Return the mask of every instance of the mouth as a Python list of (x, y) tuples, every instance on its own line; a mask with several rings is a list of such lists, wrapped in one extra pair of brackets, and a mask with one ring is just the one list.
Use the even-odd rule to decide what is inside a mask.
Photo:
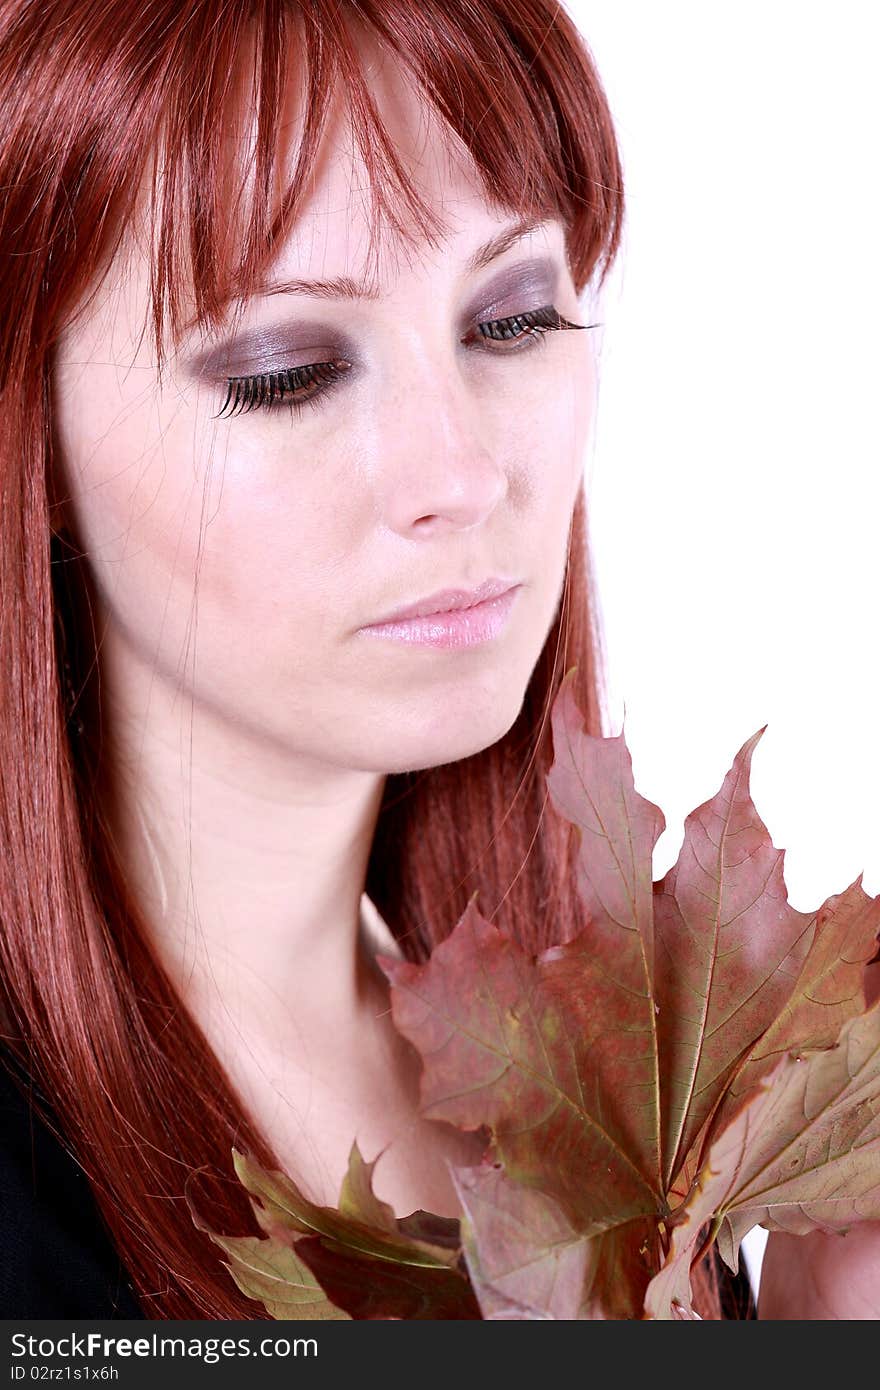
[(484, 601), (499, 596), (518, 583), (515, 579), (491, 576), (472, 589), (454, 588), (443, 589), (381, 615), (371, 626), (459, 610), (476, 606)]
[[(476, 591), (447, 590), (428, 598), (376, 623), (363, 626), (358, 631), (366, 636), (438, 648), (463, 648), (485, 643), (499, 636), (503, 630), (522, 586), (521, 582), (491, 581)], [(437, 601), (446, 606), (439, 608), (430, 608)]]

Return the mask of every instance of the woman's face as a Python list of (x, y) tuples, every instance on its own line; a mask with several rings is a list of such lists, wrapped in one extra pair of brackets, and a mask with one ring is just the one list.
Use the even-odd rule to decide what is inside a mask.
[[(208, 337), (198, 328), (181, 344), (161, 382), (148, 332), (150, 251), (131, 241), (91, 306), (60, 342), (54, 378), (54, 407), (64, 494), (98, 594), (101, 680), (107, 697), (141, 725), (157, 692), (183, 688), (187, 705), (242, 750), (379, 772), (417, 769), (462, 758), (496, 741), (511, 727), (556, 612), (564, 577), (568, 530), (582, 475), (594, 397), (594, 348), (590, 332), (559, 331), (492, 341), (477, 326), (552, 306), (573, 323), (587, 323), (568, 271), (561, 223), (551, 221), (534, 228), (489, 260), (477, 251), (516, 221), (491, 213), (465, 163), (451, 160), (435, 120), (426, 136), (419, 109), (399, 101), (386, 119), (422, 191), (440, 210), (451, 232), (439, 251), (383, 252), (367, 298), (283, 283), (363, 279), (368, 231), (365, 170), (342, 142), (329, 145), (307, 206), (267, 277), (277, 290), (251, 300), (233, 330)], [(473, 588), (492, 575), (520, 585), (502, 631), (475, 645), (442, 648), (361, 632), (392, 610), (448, 587)], [(299, 373), (296, 399), (229, 414), (230, 380), (334, 361), (350, 364), (329, 389)]]

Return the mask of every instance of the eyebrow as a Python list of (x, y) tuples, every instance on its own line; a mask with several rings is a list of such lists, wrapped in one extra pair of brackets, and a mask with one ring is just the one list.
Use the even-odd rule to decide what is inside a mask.
[[(356, 281), (349, 276), (344, 275), (330, 279), (287, 279), (265, 287), (261, 293), (265, 296), (280, 294), (303, 294), (325, 299), (364, 300), (377, 301), (383, 297), (382, 292), (374, 286)], [(546, 214), (521, 218), (479, 246), (471, 255), (465, 265), (465, 274), (471, 274), (486, 267), (532, 231), (551, 221)]]

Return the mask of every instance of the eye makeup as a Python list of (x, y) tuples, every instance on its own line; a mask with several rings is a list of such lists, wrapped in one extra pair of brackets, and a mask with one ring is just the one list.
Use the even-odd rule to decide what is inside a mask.
[[(310, 403), (320, 403), (352, 367), (344, 358), (290, 370), (229, 379), (224, 403), (217, 417), (246, 412), (256, 408), (274, 410), (284, 405), (295, 414)], [(482, 347), (484, 354), (509, 356), (540, 344), (546, 332), (597, 326), (575, 324), (566, 319), (550, 304), (539, 309), (497, 320), (480, 321), (468, 342), (493, 342), (506, 345), (493, 349)]]
[(465, 303), (460, 330), (464, 331), (471, 322), (481, 319), (486, 320), (515, 313), (528, 306), (530, 298), (534, 307), (554, 302), (558, 294), (561, 267), (555, 256), (543, 255), (518, 262), (500, 271)]
[[(335, 357), (351, 359), (357, 352), (348, 334), (330, 319), (319, 321), (296, 318), (276, 326), (247, 329), (194, 355), (186, 364), (187, 374), (193, 379), (224, 384), (228, 379), (275, 372)], [(499, 272), (465, 304), (458, 330), (461, 335), (478, 319), (487, 320), (551, 304), (557, 294), (560, 266), (556, 257), (544, 255), (523, 260)]]
[[(308, 404), (318, 404), (352, 370), (354, 353), (346, 332), (331, 323), (298, 320), (277, 326), (247, 330), (196, 355), (189, 363), (189, 375), (227, 389), (217, 419), (257, 409), (276, 410), (282, 406), (295, 415)], [(501, 271), (472, 298), (459, 323), (459, 342), (468, 348), (475, 344), (484, 355), (506, 356), (539, 345), (548, 331), (594, 327), (570, 322), (548, 300), (554, 298), (560, 274), (559, 261), (551, 255), (525, 259)], [(530, 298), (537, 307), (524, 309)]]
[(197, 354), (187, 363), (187, 372), (195, 380), (222, 384), (229, 379), (293, 369), (299, 364), (305, 365), (331, 357), (350, 358), (356, 351), (348, 335), (327, 321), (317, 322), (298, 319), (272, 327), (261, 327), (246, 331)]

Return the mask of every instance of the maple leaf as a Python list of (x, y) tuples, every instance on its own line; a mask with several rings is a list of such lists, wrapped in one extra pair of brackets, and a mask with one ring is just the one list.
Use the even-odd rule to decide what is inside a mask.
[(749, 795), (749, 763), (763, 729), (742, 746), (718, 793), (687, 816), (679, 859), (656, 887), (654, 902), (657, 961), (655, 996), (657, 1004), (664, 1148), (664, 1181), (670, 1183), (744, 1053), (772, 1024), (786, 1004), (813, 939), (816, 915), (798, 911), (788, 904), (783, 879), (784, 850), (775, 849)]
[(861, 885), (862, 874), (843, 893), (830, 897), (817, 913), (817, 929), (794, 989), (785, 1006), (758, 1040), (731, 1082), (727, 1101), (728, 1107), (774, 1065), (781, 1054), (792, 1049), (823, 1048), (833, 1046), (844, 1023), (865, 1010), (865, 967), (877, 948), (878, 900), (868, 896)]
[(251, 1196), (252, 1208), (266, 1238), (223, 1236), (208, 1229), (190, 1203), (194, 1223), (232, 1257), (230, 1272), (244, 1294), (262, 1301), (272, 1316), (324, 1318), (477, 1318), (481, 1315), (461, 1259), (458, 1221), (420, 1210), (401, 1220), (372, 1190), (372, 1173), (378, 1158), (367, 1164), (354, 1141), (337, 1208), (311, 1202), (288, 1175), (267, 1169), (233, 1147), (233, 1161), (239, 1178)]
[(555, 756), (547, 780), (553, 810), (577, 828), (576, 886), (583, 910), (581, 922), (537, 956), (479, 913), (475, 892), (452, 931), (421, 964), (378, 956), (389, 983), (393, 1023), (421, 1055), (420, 1101), (423, 1116), (489, 1135), (482, 1164), (450, 1170), (462, 1211), (460, 1223), (421, 1210), (401, 1219), (372, 1190), (372, 1170), (354, 1145), (337, 1209), (310, 1204), (284, 1174), (267, 1174), (236, 1154), (238, 1175), (262, 1204), (256, 1213), (268, 1241), (241, 1245), (235, 1278), (270, 1309), (317, 1306), (316, 1316), (519, 1319), (694, 1318), (690, 1271), (714, 1240), (730, 1268), (736, 1269), (741, 1238), (755, 1223), (792, 1232), (843, 1230), (854, 1221), (880, 1219), (880, 1002), (866, 1011), (866, 965), (877, 953), (880, 904), (857, 881), (813, 912), (799, 912), (787, 902), (782, 860), (749, 795), (750, 762), (764, 728), (743, 743), (717, 792), (688, 816), (678, 860), (660, 882), (652, 883), (652, 855), (666, 822), (660, 809), (637, 793), (625, 739), (588, 736), (573, 694), (574, 667), (563, 680), (551, 712)]
[(544, 1192), (509, 1181), (500, 1166), (483, 1166), (452, 1171), (463, 1209), (462, 1240), (470, 1274), (485, 1318), (621, 1319), (640, 1317), (651, 1275), (660, 1265), (656, 1224), (642, 1217), (587, 1239), (575, 1229), (556, 1202)]
[[(718, 792), (688, 816), (678, 861), (659, 884), (651, 883), (652, 850), (665, 824), (661, 811), (636, 793), (624, 737), (605, 739), (586, 734), (567, 674), (553, 707), (554, 762), (547, 780), (553, 804), (579, 831), (577, 881), (585, 922), (572, 938), (533, 957), (477, 911), (474, 896), (451, 934), (422, 965), (379, 958), (391, 985), (393, 1023), (422, 1055), (421, 1112), (465, 1128), (488, 1125), (495, 1170), (458, 1170), (465, 1254), (485, 1316), (609, 1317), (638, 1316), (653, 1280), (650, 1316), (658, 1316), (657, 1279), (669, 1258), (667, 1218), (705, 1184), (701, 1155), (720, 1117), (737, 1105), (737, 1076), (746, 1089), (792, 1048), (834, 1041), (843, 1021), (864, 1004), (857, 975), (876, 946), (880, 899), (868, 899), (857, 885), (810, 914), (789, 905), (782, 874), (783, 852), (775, 848), (749, 794), (749, 770), (761, 729), (741, 747)], [(690, 1299), (675, 1285), (664, 1315), (691, 1316)], [(729, 1255), (744, 1231), (733, 1213), (724, 1224)]]
[(785, 1054), (759, 1083), (742, 1097), (738, 1111), (712, 1142), (691, 1196), (676, 1216), (668, 1260), (653, 1280), (645, 1298), (649, 1316), (668, 1317), (672, 1306), (690, 1307), (689, 1270), (696, 1243), (707, 1221), (726, 1233), (720, 1248), (729, 1263), (743, 1235), (756, 1224), (801, 1235), (814, 1230), (844, 1232), (857, 1220), (880, 1220), (880, 1007), (878, 1003), (868, 1012), (850, 1019), (843, 1027), (836, 1045), (801, 1056)]
[(250, 1236), (222, 1236), (212, 1231), (194, 1216), (194, 1223), (208, 1234), (230, 1258), (223, 1262), (241, 1291), (247, 1296), (260, 1302), (274, 1319), (349, 1320), (350, 1315), (332, 1302), (307, 1264), (298, 1257), (294, 1248), (279, 1241)]
[[(638, 1049), (625, 1027), (614, 1033), (611, 1002), (603, 1013), (605, 998), (617, 1004), (619, 991), (584, 955), (582, 937), (531, 958), (508, 935), (482, 918), (472, 899), (452, 934), (436, 947), (426, 967), (379, 956), (379, 962), (391, 977), (393, 1022), (429, 1061), (421, 1081), (421, 1111), (426, 1117), (447, 1120), (465, 1129), (488, 1125), (493, 1137), (493, 1156), (502, 1159), (508, 1177), (539, 1187), (562, 1207), (583, 1233), (597, 1232), (630, 1216), (654, 1211), (660, 1196), (655, 1175), (642, 1171), (637, 1144), (629, 1145), (627, 1107), (615, 1105), (613, 1061), (616, 1057), (625, 1078), (643, 1069)], [(579, 1014), (592, 996), (596, 1007)], [(587, 1174), (604, 1179), (585, 1183)]]
[(589, 1075), (594, 1109), (602, 1113), (613, 1107), (615, 1132), (654, 1191), (661, 1187), (660, 1078), (654, 986), (654, 937), (652, 861), (654, 847), (666, 824), (662, 811), (635, 791), (630, 755), (623, 735), (610, 738), (588, 737), (573, 694), (574, 669), (562, 682), (551, 712), (554, 760), (546, 781), (555, 808), (579, 830), (580, 850), (577, 862), (577, 883), (590, 931), (580, 933), (576, 950), (561, 945), (558, 955), (573, 965), (556, 973), (567, 1016), (581, 1032), (577, 1046), (590, 1049)]
[[(468, 1128), (488, 1124), (493, 1140), (489, 1158), (499, 1166), (451, 1170), (464, 1209), (463, 1242), (471, 1277), (485, 1317), (580, 1317), (637, 1316), (654, 1267), (640, 1252), (650, 1232), (642, 1219), (669, 1210), (661, 1192), (639, 1168), (640, 1145), (627, 1149), (631, 1107), (626, 1083), (646, 1070), (621, 1017), (621, 1038), (607, 1020), (621, 993), (617, 982), (595, 966), (586, 932), (533, 958), (479, 914), (472, 900), (450, 937), (437, 946), (425, 966), (379, 958), (393, 979), (392, 1004), (395, 1026), (418, 1047), (426, 1061), (421, 1090), (421, 1113)], [(609, 1276), (622, 1265), (628, 1270), (625, 1282)], [(618, 1108), (614, 1086), (625, 1102)]]

